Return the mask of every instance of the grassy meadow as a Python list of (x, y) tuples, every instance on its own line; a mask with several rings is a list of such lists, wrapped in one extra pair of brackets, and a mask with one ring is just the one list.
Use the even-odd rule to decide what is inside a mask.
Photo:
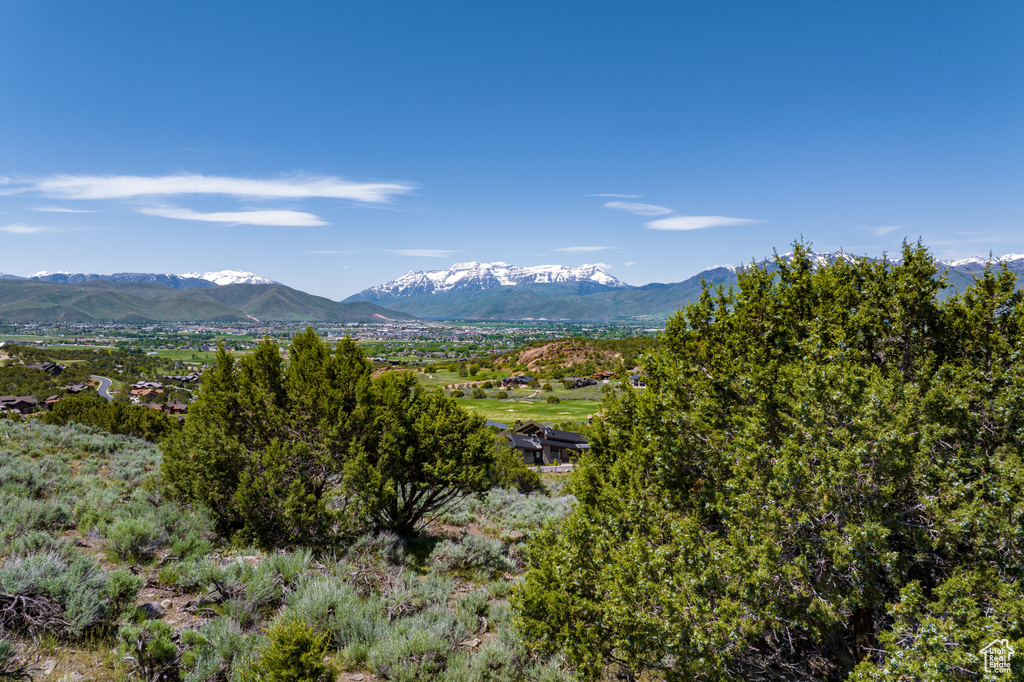
[(539, 401), (518, 401), (486, 399), (459, 398), (458, 404), (471, 411), (481, 415), (488, 419), (508, 424), (514, 423), (516, 419), (537, 421), (551, 424), (575, 421), (585, 421), (600, 409), (600, 401), (579, 400), (565, 401), (555, 404)]
[(458, 372), (453, 372), (445, 371), (428, 373), (420, 372), (415, 373), (418, 382), (425, 387), (435, 387), (487, 381), (491, 381), (500, 382), (501, 379), (509, 376), (508, 372), (490, 371), (481, 370), (477, 375), (473, 376), (460, 377)]

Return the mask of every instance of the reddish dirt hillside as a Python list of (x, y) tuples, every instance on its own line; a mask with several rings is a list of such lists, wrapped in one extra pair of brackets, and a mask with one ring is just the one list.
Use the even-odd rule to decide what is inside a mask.
[(595, 349), (583, 339), (566, 339), (529, 347), (520, 351), (512, 353), (500, 359), (497, 364), (503, 367), (523, 366), (528, 370), (537, 370), (554, 366), (569, 367), (582, 365), (590, 360), (600, 368), (605, 367), (611, 368), (622, 361), (621, 353)]

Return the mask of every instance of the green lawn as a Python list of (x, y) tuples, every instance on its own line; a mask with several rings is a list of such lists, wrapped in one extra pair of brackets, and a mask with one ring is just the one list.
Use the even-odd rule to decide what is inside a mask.
[(450, 384), (458, 384), (472, 382), (480, 382), (489, 380), (500, 383), (500, 379), (508, 376), (508, 372), (503, 372), (480, 370), (477, 375), (473, 376), (460, 377), (457, 372), (434, 372), (429, 374), (419, 372), (415, 374), (418, 382), (426, 387), (443, 386)]
[(569, 421), (584, 421), (600, 409), (600, 402), (585, 400), (564, 401), (557, 404), (551, 404), (544, 402), (516, 402), (499, 400), (462, 398), (457, 400), (458, 404), (489, 419), (508, 424), (513, 424), (517, 418), (525, 421), (532, 420), (551, 424)]

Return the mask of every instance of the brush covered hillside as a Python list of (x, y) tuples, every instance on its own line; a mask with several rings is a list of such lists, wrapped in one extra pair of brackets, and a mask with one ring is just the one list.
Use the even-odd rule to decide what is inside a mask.
[(660, 347), (660, 342), (656, 337), (637, 336), (623, 339), (594, 340), (581, 337), (575, 337), (551, 341), (537, 341), (509, 353), (497, 357), (494, 361), (495, 368), (506, 369), (516, 373), (526, 373), (545, 378), (560, 379), (567, 376), (588, 376), (597, 372), (621, 372), (635, 367), (643, 355)]
[(179, 289), (151, 283), (96, 280), (78, 283), (59, 283), (29, 280), (0, 279), (0, 322), (120, 322), (127, 323), (208, 321), (212, 322), (261, 321), (346, 323), (414, 319), (410, 314), (387, 310), (368, 302), (340, 303), (302, 292), (280, 284), (239, 284)]
[[(556, 481), (550, 489), (526, 494), (499, 487), (452, 507), (415, 540), (403, 540), (390, 533), (363, 535), (334, 552), (318, 554), (302, 549), (265, 551), (221, 541), (210, 514), (167, 497), (160, 486), (160, 449), (151, 443), (74, 424), (62, 427), (0, 419), (0, 656), (0, 679), (123, 681), (127, 679), (234, 682), (257, 679), (346, 680), (572, 680), (561, 664), (525, 650), (513, 623), (508, 597), (513, 583), (524, 571), (526, 542), (546, 521), (564, 518), (573, 500)], [(290, 670), (307, 676), (275, 678), (266, 671), (288, 645), (314, 654)]]

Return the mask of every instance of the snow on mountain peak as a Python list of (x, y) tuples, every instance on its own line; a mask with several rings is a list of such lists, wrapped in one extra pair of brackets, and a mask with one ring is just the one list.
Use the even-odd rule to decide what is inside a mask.
[(978, 256), (974, 256), (957, 259), (938, 259), (936, 262), (944, 266), (953, 268), (972, 265), (984, 267), (990, 260), (995, 263), (999, 263), (1003, 262), (1010, 263), (1016, 261), (1024, 260), (1024, 255), (1016, 254), (1008, 254), (1001, 256), (984, 257)]
[(218, 285), (224, 285), (244, 283), (247, 284), (275, 284), (276, 282), (266, 277), (245, 271), (237, 270), (223, 270), (214, 272), (200, 273), (195, 272), (182, 274), (178, 276), (185, 278), (193, 278), (206, 280)]
[(375, 297), (380, 296), (390, 297), (432, 293), (441, 293), (454, 290), (486, 289), (501, 286), (512, 286), (523, 284), (588, 282), (616, 288), (629, 286), (605, 272), (599, 264), (588, 264), (575, 268), (559, 265), (546, 265), (521, 267), (502, 262), (471, 262), (456, 263), (446, 270), (424, 271), (411, 271), (400, 277), (384, 284), (375, 286), (362, 293)]

